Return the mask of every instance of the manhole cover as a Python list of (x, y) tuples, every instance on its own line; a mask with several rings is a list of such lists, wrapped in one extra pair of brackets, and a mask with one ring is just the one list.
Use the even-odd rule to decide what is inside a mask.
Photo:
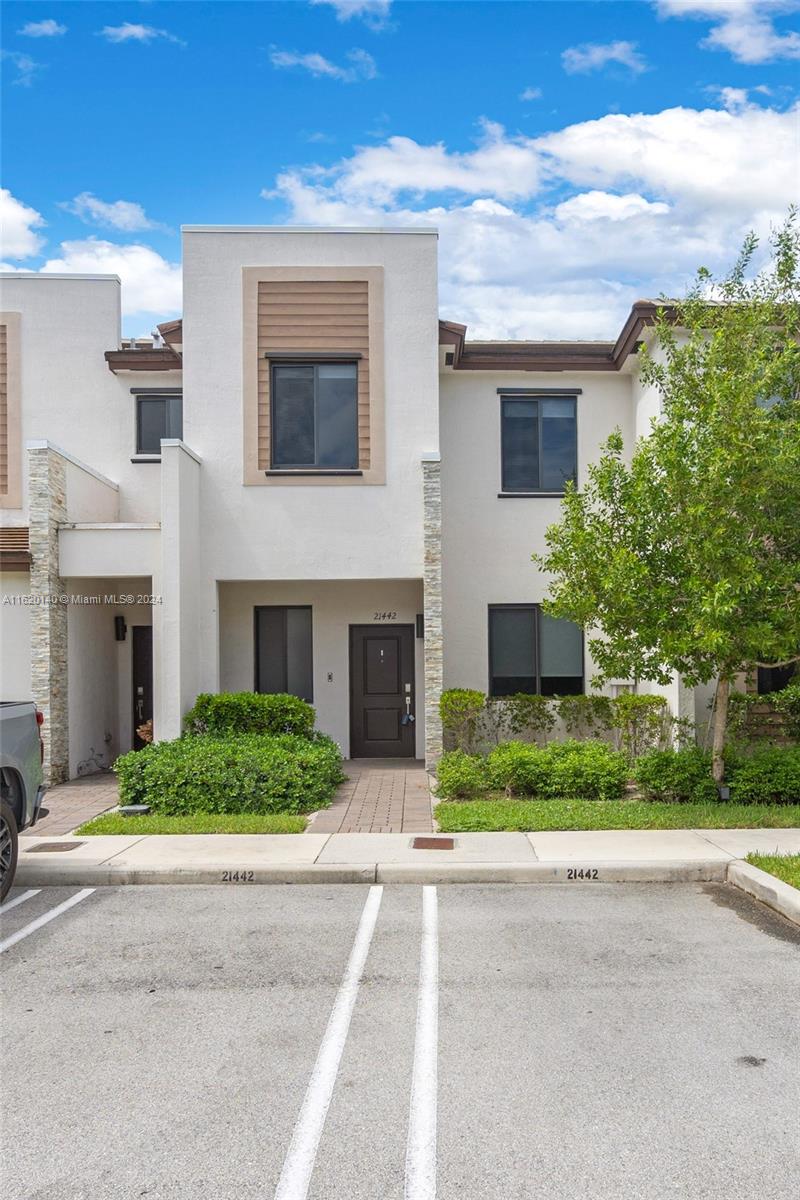
[(454, 839), (447, 837), (432, 837), (418, 836), (413, 839), (412, 844), (412, 848), (416, 849), (431, 850), (454, 850)]
[(62, 842), (42, 843), (27, 849), (26, 853), (52, 853), (65, 852), (73, 850), (84, 844), (82, 841), (71, 841), (67, 842)]

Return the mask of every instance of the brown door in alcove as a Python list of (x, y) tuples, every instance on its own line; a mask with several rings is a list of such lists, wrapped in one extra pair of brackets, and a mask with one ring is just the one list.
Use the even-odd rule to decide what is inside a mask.
[(415, 715), (414, 664), (414, 627), (410, 625), (356, 625), (350, 627), (350, 655), (351, 757), (415, 757), (415, 723), (402, 724), (404, 715)]

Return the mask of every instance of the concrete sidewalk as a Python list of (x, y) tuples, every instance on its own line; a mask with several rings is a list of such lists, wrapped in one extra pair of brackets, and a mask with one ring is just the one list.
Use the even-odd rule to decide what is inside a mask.
[(759, 829), (751, 830), (701, 830), (508, 833), (470, 833), (434, 836), (434, 848), (415, 848), (413, 834), (309, 833), (294, 835), (174, 835), (74, 837), (30, 837), (21, 842), (16, 883), (21, 886), (169, 883), (381, 882), (434, 883), (458, 882), (725, 881), (729, 864), (743, 859), (749, 852), (800, 853), (800, 829)]

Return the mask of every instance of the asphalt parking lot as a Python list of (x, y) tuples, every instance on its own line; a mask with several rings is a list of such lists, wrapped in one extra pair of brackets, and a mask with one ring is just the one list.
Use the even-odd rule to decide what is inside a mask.
[(518, 1200), (529, 1198), (795, 1200), (800, 1172), (800, 930), (727, 886), (715, 884), (592, 884), (568, 886), (161, 886), (80, 889), (13, 890), (1, 918), (3, 1195), (20, 1200), (228, 1199), (327, 1200)]

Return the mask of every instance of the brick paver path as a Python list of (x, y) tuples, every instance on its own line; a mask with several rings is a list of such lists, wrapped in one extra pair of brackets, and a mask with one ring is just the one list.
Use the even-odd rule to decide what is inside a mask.
[(45, 794), (42, 808), (47, 811), (33, 827), (23, 832), (22, 836), (57, 836), (70, 832), (78, 826), (119, 803), (117, 778), (112, 772), (102, 772), (74, 779), (68, 782), (48, 789)]
[(424, 833), (432, 831), (431, 806), (427, 775), (422, 761), (407, 759), (362, 759), (346, 761), (343, 766), (348, 779), (340, 787), (331, 807), (321, 812), (309, 827), (309, 832), (320, 833), (351, 832), (403, 832)]

